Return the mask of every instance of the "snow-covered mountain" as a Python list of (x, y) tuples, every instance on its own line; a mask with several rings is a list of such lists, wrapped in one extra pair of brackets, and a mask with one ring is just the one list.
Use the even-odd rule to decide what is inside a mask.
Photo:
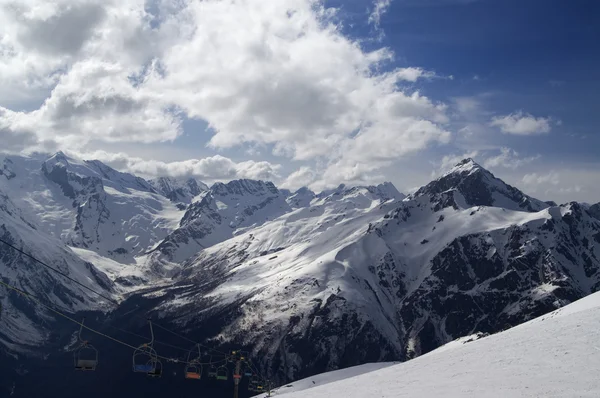
[[(20, 209), (0, 189), (0, 239), (40, 260), (86, 286), (100, 292), (106, 296), (115, 296), (116, 292), (112, 281), (92, 264), (81, 259), (62, 242), (40, 230), (33, 221), (27, 219), (27, 215)], [(3, 283), (7, 283), (61, 309), (73, 312), (88, 310), (107, 310), (109, 303), (80, 286), (0, 242), (0, 277)], [(15, 351), (26, 351), (33, 353), (50, 338), (54, 318), (52, 314), (29, 301), (14, 291), (9, 291), (4, 287), (0, 287), (0, 295), (2, 328), (0, 326), (0, 345)], [(0, 179), (6, 178), (5, 173)]]
[(402, 360), (424, 354), (453, 339), (476, 332), (495, 332), (553, 310), (600, 289), (600, 223), (581, 205), (574, 203), (551, 207), (505, 184), (471, 160), (466, 160), (442, 177), (400, 202), (380, 196), (380, 192), (366, 188), (340, 188), (316, 197), (309, 207), (303, 207), (207, 248), (183, 263), (181, 272), (174, 279), (193, 283), (161, 303), (157, 310), (193, 327), (203, 320), (198, 310), (227, 313), (218, 340), (252, 347), (271, 369), (291, 379), (318, 369), (331, 369), (367, 361)]
[(174, 202), (179, 202), (187, 204), (191, 203), (193, 199), (203, 192), (208, 190), (208, 186), (194, 178), (181, 179), (170, 177), (162, 177), (148, 181), (156, 191)]
[(8, 156), (2, 160), (4, 178), (0, 178), (0, 189), (13, 200), (41, 231), (62, 241), (71, 246), (86, 249), (124, 263), (134, 263), (134, 257), (146, 252), (176, 228), (184, 213), (162, 195), (156, 193), (153, 187), (141, 178), (114, 170), (98, 161), (85, 161), (68, 157), (60, 152), (50, 157), (40, 155), (28, 157)]
[(289, 398), (352, 398), (375, 397), (387, 398), (410, 397), (435, 398), (442, 396), (451, 398), (558, 397), (591, 397), (600, 396), (600, 381), (597, 375), (600, 359), (598, 344), (600, 316), (600, 294), (596, 293), (558, 310), (507, 331), (486, 337), (474, 336), (460, 339), (419, 358), (400, 364), (368, 364), (338, 371), (321, 374), (287, 384), (274, 390), (274, 395)]
[[(0, 165), (0, 189), (6, 200), (0, 211), (62, 247), (67, 254), (51, 253), (46, 257), (58, 262), (63, 257), (75, 269), (92, 262), (102, 279), (103, 272), (110, 280), (101, 288), (114, 294), (125, 294), (140, 314), (148, 312), (173, 325), (180, 333), (200, 336), (221, 347), (242, 346), (250, 350), (264, 372), (281, 382), (320, 372), (372, 361), (404, 360), (422, 355), (452, 340), (478, 332), (493, 333), (528, 320), (600, 290), (600, 220), (594, 206), (571, 203), (560, 205), (539, 201), (504, 183), (469, 158), (406, 198), (389, 182), (377, 186), (339, 187), (316, 194), (305, 187), (293, 193), (280, 191), (272, 182), (241, 180), (215, 184), (206, 190), (202, 185), (169, 179), (145, 180), (110, 168), (96, 161), (88, 162), (57, 154), (53, 156), (6, 157)], [(117, 309), (110, 322), (123, 322)]]
[(216, 183), (209, 190), (202, 193), (195, 202), (188, 207), (177, 229), (171, 233), (158, 245), (147, 261), (156, 269), (160, 267), (156, 264), (178, 264), (200, 251), (213, 245), (225, 241), (242, 232), (256, 227), (275, 219), (291, 210), (284, 197), (271, 182), (247, 180), (237, 180), (226, 183)]
[(302, 187), (292, 194), (287, 195), (286, 200), (290, 207), (294, 209), (304, 207), (309, 207), (313, 199), (315, 199), (316, 195), (315, 193), (306, 187)]
[(505, 183), (476, 163), (470, 157), (460, 162), (441, 177), (421, 188), (409, 197), (412, 199), (424, 196), (429, 197), (437, 209), (449, 206), (465, 208), (475, 206), (491, 206), (520, 211), (538, 211), (546, 208), (550, 205), (526, 195), (517, 189)]

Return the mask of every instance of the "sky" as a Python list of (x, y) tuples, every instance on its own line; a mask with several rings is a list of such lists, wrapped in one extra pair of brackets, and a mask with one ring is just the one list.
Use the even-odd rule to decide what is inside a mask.
[(390, 180), (405, 194), (435, 178), (464, 157), (471, 157), (507, 182), (540, 199), (563, 203), (574, 200), (596, 203), (600, 200), (600, 2), (591, 0), (88, 0), (0, 0), (0, 134), (3, 153), (63, 152), (86, 159), (98, 159), (118, 169), (144, 176), (196, 177), (208, 183), (243, 178), (271, 180), (282, 188), (295, 189), (305, 185), (317, 191), (336, 186), (375, 184)]

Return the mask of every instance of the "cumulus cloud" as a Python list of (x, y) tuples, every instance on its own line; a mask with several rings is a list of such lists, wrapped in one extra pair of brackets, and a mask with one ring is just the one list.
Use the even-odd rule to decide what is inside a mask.
[(401, 68), (396, 71), (396, 75), (398, 79), (410, 82), (415, 82), (420, 79), (430, 79), (438, 77), (436, 73), (432, 71), (428, 71), (418, 67), (409, 67), (405, 68)]
[[(182, 133), (183, 118), (203, 120), (209, 124), (208, 130), (197, 132), (215, 149), (242, 146), (273, 148), (274, 154), (301, 160), (319, 159), (324, 165), (321, 180), (327, 184), (337, 184), (339, 178), (365, 179), (397, 158), (449, 140), (447, 108), (414, 90), (409, 83), (438, 76), (434, 72), (415, 67), (385, 68), (394, 57), (388, 48), (366, 51), (358, 41), (344, 36), (335, 19), (336, 11), (315, 0), (247, 1), (221, 0), (187, 1), (161, 0), (148, 7), (145, 1), (54, 0), (47, 2), (25, 0), (0, 7), (0, 83), (13, 84), (12, 92), (47, 93), (36, 109), (25, 111), (13, 108), (10, 101), (0, 95), (0, 131), (40, 150), (67, 149), (88, 151), (93, 142), (155, 143), (176, 140)], [(377, 1), (376, 8), (380, 16), (389, 5), (389, 1)], [(261, 166), (247, 163), (248, 170), (260, 174)], [(196, 162), (185, 167), (201, 167)]]
[(503, 133), (519, 135), (533, 135), (549, 133), (551, 130), (552, 118), (535, 117), (521, 111), (519, 111), (508, 115), (493, 117), (490, 123), (491, 126), (500, 128)]
[(244, 178), (266, 180), (276, 180), (280, 178), (279, 171), (282, 166), (264, 161), (245, 161), (237, 163), (229, 158), (219, 155), (198, 159), (190, 159), (182, 161), (168, 162), (144, 159), (130, 156), (124, 153), (111, 153), (103, 151), (96, 151), (91, 153), (77, 153), (77, 157), (88, 159), (98, 159), (117, 169), (148, 177), (166, 176), (177, 177), (196, 177), (206, 182)]
[(296, 190), (302, 187), (308, 186), (312, 184), (316, 178), (316, 174), (311, 167), (303, 166), (297, 170), (293, 172), (285, 179), (281, 185), (281, 187), (287, 189)]

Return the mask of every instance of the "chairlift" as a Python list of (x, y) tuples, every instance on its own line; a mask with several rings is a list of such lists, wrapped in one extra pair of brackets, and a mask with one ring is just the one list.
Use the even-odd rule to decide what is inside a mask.
[(259, 378), (255, 375), (253, 375), (250, 380), (250, 384), (258, 385), (260, 382)]
[(259, 383), (258, 377), (255, 375), (254, 375), (250, 378), (248, 386), (248, 390), (254, 392), (258, 392), (257, 387)]
[(153, 369), (151, 371), (147, 372), (147, 376), (157, 378), (162, 376), (162, 363), (160, 360), (156, 359), (154, 363), (151, 365), (153, 365)]
[(212, 362), (212, 355), (209, 360), (210, 366), (209, 364), (208, 377), (211, 378), (216, 378), (217, 374), (217, 368)]
[(228, 380), (228, 369), (226, 366), (222, 366), (218, 368), (216, 374), (216, 379), (219, 380), (224, 381)]
[[(198, 352), (197, 357), (193, 350), (189, 350), (187, 364), (185, 368), (184, 373), (186, 379), (200, 380), (202, 373), (202, 367), (200, 364), (201, 359), (201, 355), (200, 346), (196, 345)], [(194, 355), (191, 354), (194, 353)]]
[(74, 360), (75, 370), (82, 371), (95, 371), (98, 361), (98, 350), (86, 341), (81, 339), (81, 334), (85, 318), (84, 318), (80, 325), (80, 329), (78, 335), (78, 341), (80, 342), (80, 346), (75, 350), (74, 355)]
[(151, 335), (151, 341), (142, 345), (135, 349), (132, 359), (133, 363), (133, 372), (145, 373), (149, 376), (154, 377), (160, 377), (162, 373), (162, 363), (159, 361), (157, 353), (153, 347), (154, 337), (151, 320), (149, 320)]

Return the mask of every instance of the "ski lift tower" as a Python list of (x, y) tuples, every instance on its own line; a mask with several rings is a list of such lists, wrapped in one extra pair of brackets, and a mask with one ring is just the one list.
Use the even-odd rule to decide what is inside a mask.
[(234, 378), (234, 398), (238, 398), (239, 394), (239, 386), (241, 379), (241, 371), (242, 359), (241, 355), (239, 351), (235, 352), (235, 350), (232, 354), (234, 355), (235, 363), (235, 371), (233, 376)]

